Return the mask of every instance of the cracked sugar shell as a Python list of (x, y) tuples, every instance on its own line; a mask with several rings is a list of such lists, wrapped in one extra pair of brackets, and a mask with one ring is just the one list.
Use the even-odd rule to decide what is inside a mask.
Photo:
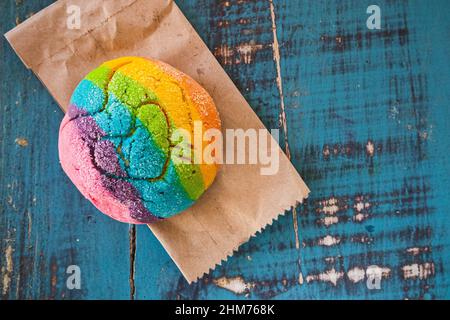
[(136, 57), (124, 57), (106, 62), (88, 74), (77, 86), (71, 98), (68, 110), (61, 124), (59, 134), (59, 157), (63, 169), (81, 193), (103, 213), (117, 220), (128, 223), (149, 223), (172, 216), (193, 205), (214, 181), (219, 165), (202, 163), (197, 164), (193, 161), (174, 161), (172, 156), (178, 141), (172, 141), (173, 132), (180, 128), (193, 135), (195, 121), (200, 121), (203, 132), (208, 129), (220, 129), (220, 119), (212, 99), (205, 89), (187, 75), (160, 61)]

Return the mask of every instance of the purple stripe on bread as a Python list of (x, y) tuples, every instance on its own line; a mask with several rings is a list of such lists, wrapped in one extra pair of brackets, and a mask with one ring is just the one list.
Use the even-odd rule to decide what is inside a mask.
[(137, 191), (132, 184), (124, 180), (118, 180), (111, 177), (106, 176), (102, 175), (102, 183), (104, 187), (108, 190), (118, 199), (123, 203), (127, 204), (130, 210), (130, 214), (132, 218), (142, 222), (149, 223), (158, 220), (155, 216), (151, 215), (145, 207), (142, 202)]
[[(90, 116), (83, 116), (72, 120), (75, 124), (80, 135), (90, 149), (91, 159), (96, 168), (100, 171), (102, 179), (102, 185), (115, 197), (120, 201), (129, 207), (131, 218), (143, 223), (150, 223), (159, 219), (152, 215), (144, 205), (135, 187), (129, 182), (122, 179), (127, 175), (120, 166), (118, 156), (115, 150), (114, 144), (108, 140), (99, 140), (105, 136), (105, 132), (99, 127), (94, 118)], [(109, 174), (116, 177), (108, 176)]]
[(98, 167), (103, 170), (107, 173), (119, 177), (127, 177), (127, 173), (121, 168), (117, 154), (113, 142), (109, 140), (101, 140), (94, 143), (94, 159), (97, 166)]
[(88, 114), (87, 111), (77, 107), (77, 106), (71, 103), (68, 108), (67, 113), (66, 113), (71, 120), (80, 116), (83, 116)]

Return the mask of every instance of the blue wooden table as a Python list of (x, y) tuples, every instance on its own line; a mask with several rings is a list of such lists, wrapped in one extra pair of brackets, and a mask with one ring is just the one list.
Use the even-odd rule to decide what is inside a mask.
[[(310, 198), (243, 246), (232, 258), (195, 284), (189, 285), (147, 227), (134, 228), (114, 221), (101, 214), (78, 193), (60, 168), (57, 153), (58, 128), (63, 114), (36, 77), (26, 69), (3, 38), (0, 44), (0, 180), (0, 296), (4, 299), (197, 299), (222, 298), (255, 299), (264, 298), (287, 299), (429, 299), (450, 298), (450, 203), (449, 198), (450, 102), (450, 1), (376, 1), (381, 10), (381, 30), (369, 30), (366, 25), (368, 1), (248, 1), (236, 0), (222, 1), (190, 0), (177, 3), (268, 128), (282, 128), (281, 144), (312, 191)], [(48, 0), (31, 1), (9, 0), (0, 3), (0, 25), (2, 34), (52, 2)], [(66, 285), (68, 265), (78, 265), (81, 271), (81, 290), (69, 290)]]

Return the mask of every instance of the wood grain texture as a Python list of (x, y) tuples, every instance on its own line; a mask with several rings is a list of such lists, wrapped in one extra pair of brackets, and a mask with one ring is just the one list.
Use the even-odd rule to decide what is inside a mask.
[[(238, 0), (222, 1), (191, 0), (176, 1), (267, 127), (282, 129), (280, 143), (312, 191), (308, 201), (245, 244), (237, 254), (196, 284), (189, 285), (155, 238), (145, 226), (133, 228), (113, 221), (100, 214), (76, 191), (60, 168), (57, 156), (57, 133), (62, 114), (40, 83), (20, 62), (5, 41), (1, 40), (0, 153), (0, 293), (3, 299), (27, 298), (62, 299), (98, 298), (137, 299), (219, 299), (224, 298), (253, 299), (347, 299), (362, 298), (385, 299), (425, 299), (450, 298), (449, 201), (448, 191), (450, 167), (447, 155), (450, 146), (448, 122), (450, 118), (449, 97), (450, 22), (446, 16), (450, 6), (447, 1), (378, 1), (382, 14), (382, 30), (367, 30), (366, 25), (368, 2), (355, 0), (343, 1), (248, 1)], [(30, 2), (11, 1), (0, 4), (1, 29), (4, 33), (28, 15), (44, 8), (51, 0)], [(79, 265), (82, 272), (82, 290), (67, 290), (65, 268), (71, 264)], [(366, 285), (367, 272), (371, 267), (383, 272), (380, 290), (369, 290)]]

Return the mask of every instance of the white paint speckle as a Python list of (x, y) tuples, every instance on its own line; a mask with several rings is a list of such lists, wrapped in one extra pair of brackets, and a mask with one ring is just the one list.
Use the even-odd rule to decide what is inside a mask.
[(300, 272), (299, 275), (298, 280), (298, 282), (301, 286), (304, 282), (304, 280), (302, 272)]
[(426, 262), (421, 264), (414, 263), (416, 264), (406, 265), (402, 267), (403, 275), (404, 279), (426, 279), (430, 276), (434, 275), (435, 270), (434, 269), (434, 263), (430, 262)]
[(322, 218), (320, 221), (323, 225), (328, 226), (335, 224), (336, 224), (340, 221), (339, 220), (337, 216), (329, 216)]
[(332, 246), (340, 243), (340, 241), (339, 237), (331, 236), (332, 235), (328, 235), (324, 237), (320, 239), (319, 238), (318, 244), (324, 246)]
[(222, 60), (223, 64), (227, 65), (231, 65), (233, 63), (233, 59), (232, 58), (234, 54), (234, 49), (225, 44), (224, 44), (217, 48), (216, 47), (215, 54), (215, 55), (222, 58)]
[(3, 277), (2, 288), (3, 286), (2, 291), (3, 295), (7, 294), (9, 290), (11, 281), (11, 275), (13, 271), (13, 262), (12, 257), (13, 249), (11, 245), (8, 245), (5, 251), (5, 253), (6, 267), (1, 271), (4, 273)]
[(336, 198), (332, 197), (332, 198), (322, 201), (321, 202), (322, 206), (321, 211), (326, 214), (328, 215), (332, 215), (336, 214), (339, 210), (338, 201)]
[(418, 255), (423, 252), (427, 252), (431, 251), (429, 247), (411, 247), (406, 249), (406, 252), (414, 256)]
[(330, 263), (334, 263), (336, 261), (338, 261), (336, 260), (342, 257), (339, 255), (336, 256), (332, 256), (326, 257), (324, 259), (325, 262)]
[(368, 216), (368, 214), (359, 213), (357, 214), (354, 216), (353, 215), (353, 220), (356, 222), (361, 222), (367, 218)]
[(365, 277), (365, 270), (361, 268), (357, 267), (354, 268), (349, 270), (347, 273), (348, 278), (354, 283), (356, 283), (364, 279)]
[(344, 276), (344, 272), (338, 272), (333, 268), (331, 269), (319, 274), (315, 274), (309, 275), (306, 277), (306, 281), (309, 283), (313, 281), (318, 281), (329, 282), (335, 286), (336, 286), (338, 281)]
[(241, 55), (241, 57), (244, 62), (244, 64), (250, 64), (254, 58), (257, 51), (262, 49), (264, 45), (258, 44), (256, 44), (254, 40), (253, 40), (248, 43), (243, 43), (236, 47), (237, 52)]
[(255, 287), (254, 283), (250, 282), (245, 282), (245, 281), (242, 277), (238, 276), (236, 277), (230, 277), (232, 278), (223, 277), (216, 279), (213, 280), (214, 284), (220, 287), (230, 291), (236, 294), (244, 294), (249, 293), (249, 291)]
[(366, 149), (367, 153), (369, 156), (373, 156), (374, 154), (375, 148), (373, 142), (369, 140), (366, 145)]
[(365, 209), (366, 209), (370, 208), (370, 204), (369, 202), (359, 201), (356, 204), (355, 202), (354, 208), (357, 212), (361, 212)]
[(323, 154), (325, 158), (329, 157), (330, 156), (330, 152), (329, 147), (328, 145), (325, 145), (323, 149)]

